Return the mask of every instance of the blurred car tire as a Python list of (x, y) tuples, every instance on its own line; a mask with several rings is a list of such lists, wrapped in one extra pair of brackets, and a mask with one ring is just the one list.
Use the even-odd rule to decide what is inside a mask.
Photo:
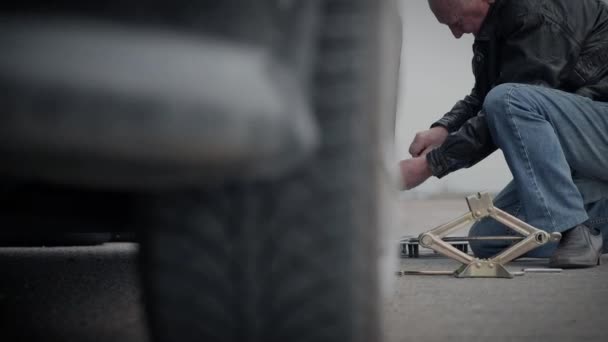
[(142, 201), (139, 224), (142, 234), (142, 268), (146, 302), (152, 336), (159, 341), (379, 341), (377, 267), (375, 161), (379, 142), (375, 104), (378, 100), (376, 72), (379, 62), (376, 55), (380, 0), (335, 0), (323, 2), (316, 45), (315, 70), (312, 76), (314, 111), (321, 135), (320, 145), (313, 158), (304, 165), (278, 179), (255, 182), (229, 182), (202, 190), (168, 191), (152, 194)]

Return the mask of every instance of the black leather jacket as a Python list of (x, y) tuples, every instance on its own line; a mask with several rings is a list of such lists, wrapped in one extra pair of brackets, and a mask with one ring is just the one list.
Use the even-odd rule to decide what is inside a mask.
[(442, 145), (429, 153), (427, 157), (433, 175), (440, 178), (451, 172), (474, 165), (489, 155), (497, 149), (491, 138), (482, 109), (483, 101), (490, 90), (497, 85), (509, 82), (541, 85), (585, 96), (597, 101), (608, 101), (608, 5), (600, 0), (497, 0), (492, 6), (473, 45), (473, 70), (475, 77), (475, 86), (471, 93), (458, 103), (431, 127), (440, 126), (446, 127), (450, 134)]

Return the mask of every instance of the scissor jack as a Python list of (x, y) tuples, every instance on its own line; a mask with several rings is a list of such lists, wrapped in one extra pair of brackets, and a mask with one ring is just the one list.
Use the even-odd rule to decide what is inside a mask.
[[(419, 243), (422, 247), (429, 248), (445, 256), (463, 263), (461, 267), (454, 271), (454, 275), (459, 278), (510, 278), (514, 276), (504, 267), (507, 263), (524, 254), (549, 242), (558, 242), (561, 238), (561, 234), (556, 232), (550, 234), (526, 223), (494, 206), (491, 197), (488, 193), (483, 192), (466, 197), (469, 208), (469, 212), (452, 221), (421, 234), (418, 239)], [(492, 218), (523, 236), (521, 240), (500, 253), (489, 259), (476, 258), (456, 248), (443, 239), (447, 236), (460, 228), (466, 223), (479, 220), (488, 217)], [(493, 239), (490, 237), (485, 240)]]

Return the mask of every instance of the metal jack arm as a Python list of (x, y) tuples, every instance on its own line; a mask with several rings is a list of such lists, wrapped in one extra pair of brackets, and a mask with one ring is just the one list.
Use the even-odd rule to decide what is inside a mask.
[[(421, 246), (432, 249), (463, 264), (454, 274), (458, 277), (494, 277), (511, 278), (514, 276), (505, 269), (505, 264), (526, 253), (551, 241), (556, 242), (561, 239), (561, 233), (554, 233), (550, 234), (536, 228), (493, 206), (489, 193), (479, 193), (466, 198), (470, 211), (462, 216), (450, 222), (423, 233), (419, 237), (419, 242)], [(486, 217), (491, 217), (518, 233), (523, 235), (524, 239), (503, 251), (499, 254), (489, 259), (478, 259), (458, 250), (448, 243), (442, 240), (447, 235), (461, 228), (464, 224), (474, 220), (477, 221)]]

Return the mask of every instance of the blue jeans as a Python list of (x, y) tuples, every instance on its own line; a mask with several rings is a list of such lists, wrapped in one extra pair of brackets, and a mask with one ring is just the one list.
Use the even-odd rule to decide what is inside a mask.
[[(514, 180), (494, 198), (495, 206), (502, 209), (536, 227), (548, 232), (562, 232), (584, 222), (603, 232), (605, 251), (608, 246), (608, 103), (596, 102), (584, 97), (544, 87), (518, 84), (504, 84), (494, 88), (486, 97), (483, 108), (494, 143), (502, 150)], [(469, 236), (515, 235), (514, 232), (492, 219), (486, 218), (474, 224), (470, 231)], [(478, 257), (489, 258), (512, 244), (503, 241), (471, 242), (471, 248)], [(550, 257), (557, 244), (553, 243), (529, 252), (527, 257)]]

